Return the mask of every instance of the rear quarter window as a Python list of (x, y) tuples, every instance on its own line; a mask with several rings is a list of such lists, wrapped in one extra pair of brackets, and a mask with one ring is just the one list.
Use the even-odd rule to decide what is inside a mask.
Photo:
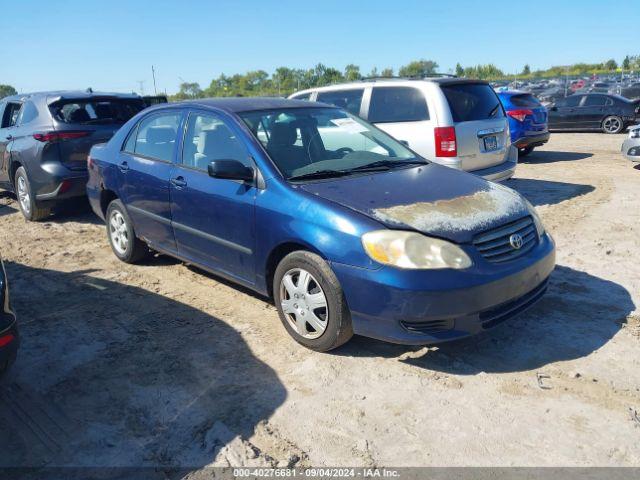
[(512, 105), (517, 107), (532, 108), (540, 107), (541, 104), (533, 95), (527, 94), (523, 95), (515, 95), (511, 97), (511, 101)]
[(448, 102), (454, 122), (460, 122), (484, 120), (491, 118), (497, 118), (504, 117), (504, 113), (499, 99), (491, 87), (487, 84), (468, 84), (463, 84), (442, 85), (441, 88)]
[(408, 122), (429, 120), (429, 113), (426, 101), (421, 91), (412, 87), (373, 87), (368, 115), (368, 121), (375, 123), (404, 122)]

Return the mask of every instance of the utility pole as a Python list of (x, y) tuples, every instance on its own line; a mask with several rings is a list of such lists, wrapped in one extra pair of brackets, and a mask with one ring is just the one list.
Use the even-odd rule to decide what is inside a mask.
[(156, 81), (155, 74), (155, 70), (153, 65), (151, 66), (153, 79), (154, 89), (154, 95), (158, 96), (157, 95)]
[(140, 95), (144, 95), (144, 85), (145, 81), (144, 80), (140, 80), (136, 82), (139, 84)]

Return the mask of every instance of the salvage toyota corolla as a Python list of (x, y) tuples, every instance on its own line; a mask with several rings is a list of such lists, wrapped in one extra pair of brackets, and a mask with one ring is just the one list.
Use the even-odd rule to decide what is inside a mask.
[(383, 132), (339, 108), (296, 100), (238, 98), (195, 101), (149, 108), (131, 119), (108, 143), (93, 147), (88, 158), (89, 179), (87, 191), (93, 210), (106, 221), (108, 239), (117, 258), (134, 263), (153, 251), (168, 254), (274, 298), (284, 327), (295, 340), (312, 349), (325, 352), (346, 342), (354, 333), (398, 343), (428, 344), (461, 338), (490, 328), (527, 308), (542, 296), (555, 263), (554, 244), (532, 206), (513, 190), (425, 160)]

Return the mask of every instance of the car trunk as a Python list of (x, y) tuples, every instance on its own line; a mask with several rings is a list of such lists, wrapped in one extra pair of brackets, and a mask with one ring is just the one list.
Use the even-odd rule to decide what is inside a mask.
[(483, 82), (474, 83), (466, 82), (445, 84), (441, 87), (449, 105), (456, 133), (457, 155), (461, 160), (461, 166), (463, 170), (472, 171), (491, 167), (502, 163), (506, 160), (510, 143), (508, 124), (499, 98), (490, 86)]
[(141, 99), (137, 98), (125, 98), (106, 96), (90, 97), (83, 98), (68, 98), (58, 99), (49, 105), (54, 121), (55, 135), (53, 139), (58, 146), (61, 163), (71, 170), (86, 170), (86, 164), (87, 156), (92, 146), (99, 143), (107, 142), (124, 123), (145, 107)]

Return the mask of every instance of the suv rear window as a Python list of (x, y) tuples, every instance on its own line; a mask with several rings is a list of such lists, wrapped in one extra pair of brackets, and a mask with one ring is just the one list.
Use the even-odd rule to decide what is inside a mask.
[(450, 107), (454, 122), (461, 122), (483, 120), (490, 118), (499, 118), (505, 116), (498, 97), (491, 87), (487, 84), (474, 84), (465, 83), (461, 84), (442, 85), (441, 87)]
[(520, 95), (515, 95), (511, 96), (511, 102), (514, 106), (518, 107), (533, 108), (540, 107), (541, 103), (531, 94), (524, 94)]
[(373, 123), (396, 122), (407, 122), (429, 120), (429, 114), (425, 98), (420, 90), (410, 87), (374, 87), (372, 91), (371, 99), (368, 116), (368, 121)]
[(87, 125), (90, 124), (123, 124), (144, 108), (146, 108), (142, 100), (134, 99), (86, 99), (81, 100), (65, 99), (50, 105), (50, 110), (54, 118), (59, 121), (66, 123)]

